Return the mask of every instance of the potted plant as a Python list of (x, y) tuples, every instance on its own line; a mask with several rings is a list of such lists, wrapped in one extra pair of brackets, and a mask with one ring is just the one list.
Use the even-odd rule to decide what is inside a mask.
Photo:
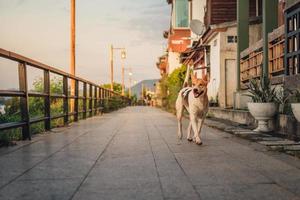
[(294, 94), (293, 99), (293, 101), (296, 103), (291, 103), (292, 110), (294, 115), (298, 122), (300, 122), (300, 91), (296, 90), (295, 90), (293, 94)]
[(248, 108), (251, 114), (258, 122), (258, 127), (253, 131), (264, 132), (268, 132), (273, 131), (269, 128), (268, 123), (268, 121), (272, 119), (276, 113), (277, 111), (277, 101), (278, 103), (277, 93), (275, 88), (271, 89), (271, 84), (268, 78), (262, 76), (261, 81), (260, 81), (256, 79), (251, 79), (248, 85), (248, 91), (250, 94), (245, 95), (252, 98), (252, 102), (248, 102)]
[(279, 112), (280, 114), (284, 114), (288, 112), (289, 107), (289, 103), (288, 105), (291, 96), (293, 95), (293, 90), (287, 89), (282, 87), (278, 90), (277, 95), (277, 100), (279, 107)]

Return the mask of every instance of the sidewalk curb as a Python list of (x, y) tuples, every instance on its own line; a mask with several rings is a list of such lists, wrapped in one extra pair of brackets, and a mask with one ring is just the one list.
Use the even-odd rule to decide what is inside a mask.
[(263, 145), (270, 151), (276, 151), (281, 152), (300, 158), (300, 142), (298, 142), (284, 138), (285, 137), (279, 134), (255, 132), (247, 127), (241, 126), (240, 125), (215, 118), (206, 118), (204, 124), (209, 127), (213, 128), (229, 133), (238, 137), (241, 138)]

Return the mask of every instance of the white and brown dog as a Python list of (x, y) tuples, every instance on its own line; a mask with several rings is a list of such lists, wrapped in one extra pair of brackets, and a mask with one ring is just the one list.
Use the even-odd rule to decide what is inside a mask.
[[(192, 72), (191, 76), (192, 82), (192, 87), (184, 87), (179, 93), (176, 102), (176, 111), (178, 123), (178, 139), (182, 139), (183, 135), (182, 130), (182, 119), (184, 107), (189, 113), (190, 122), (187, 131), (187, 140), (192, 141), (192, 140), (196, 142), (196, 144), (201, 145), (202, 143), (200, 136), (201, 129), (203, 125), (206, 115), (208, 111), (208, 103), (207, 88), (208, 80), (206, 74), (202, 79), (198, 79), (196, 73), (195, 76)], [(191, 133), (192, 129), (195, 135), (192, 137)], [(184, 85), (186, 85), (188, 78), (188, 74), (187, 77)], [(189, 70), (186, 72), (189, 73)]]

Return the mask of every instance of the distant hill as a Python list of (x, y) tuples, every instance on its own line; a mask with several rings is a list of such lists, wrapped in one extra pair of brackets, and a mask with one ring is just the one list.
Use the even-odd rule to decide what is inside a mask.
[(160, 80), (158, 79), (151, 79), (149, 80), (145, 80), (141, 81), (135, 85), (131, 87), (132, 95), (136, 94), (138, 99), (140, 98), (142, 89), (142, 84), (144, 84), (144, 88), (145, 86), (148, 90), (155, 91), (155, 87), (154, 84), (158, 81)]

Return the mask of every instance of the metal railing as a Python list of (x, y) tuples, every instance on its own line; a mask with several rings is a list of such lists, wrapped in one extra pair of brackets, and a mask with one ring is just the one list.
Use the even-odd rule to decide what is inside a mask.
[(285, 74), (288, 75), (295, 75), (300, 74), (300, 62), (299, 64), (300, 56), (300, 47), (299, 49), (300, 43), (300, 4), (298, 1), (298, 3), (285, 10), (285, 47), (286, 45), (285, 52)]
[[(44, 64), (9, 51), (0, 48), (0, 57), (10, 60), (18, 62), (19, 90), (0, 90), (0, 97), (20, 97), (20, 109), (21, 121), (4, 123), (0, 123), (0, 135), (3, 130), (17, 128), (22, 128), (22, 139), (31, 139), (31, 135), (30, 126), (35, 123), (44, 122), (44, 129), (48, 132), (51, 128), (51, 120), (63, 118), (64, 125), (70, 124), (70, 117), (73, 116), (75, 122), (79, 120), (79, 114), (82, 114), (83, 119), (94, 116), (102, 112), (105, 101), (112, 101), (118, 97), (120, 103), (121, 101), (122, 106), (126, 106), (130, 104), (130, 99), (117, 93), (99, 86), (96, 84), (89, 81)], [(43, 92), (32, 92), (28, 90), (27, 69), (28, 66), (37, 68), (43, 71), (43, 77), (44, 83)], [(29, 107), (29, 97), (38, 97), (44, 99), (44, 116), (35, 118), (30, 118)], [(62, 94), (52, 94), (50, 90), (50, 73), (62, 76)], [(63, 99), (63, 114), (51, 115), (51, 99)], [(76, 83), (74, 84), (75, 90), (71, 94), (75, 95), (69, 95), (69, 80)], [(79, 96), (79, 84), (83, 83), (83, 95)], [(83, 109), (79, 111), (79, 100), (83, 100)], [(70, 101), (72, 105), (72, 111), (69, 107)], [(89, 85), (89, 95), (87, 94)]]
[[(272, 84), (277, 84), (282, 83), (282, 77), (284, 74), (285, 67), (284, 60), (284, 49), (285, 44), (284, 31), (284, 26), (280, 26), (272, 32), (268, 34), (268, 47), (269, 59), (268, 63), (269, 71), (269, 77), (271, 80)], [(246, 88), (245, 85), (250, 79), (255, 78), (260, 78), (262, 74), (263, 56), (263, 41), (261, 40), (241, 52), (240, 57), (241, 57), (240, 62), (241, 70), (240, 74), (241, 80), (241, 84), (242, 88)]]

